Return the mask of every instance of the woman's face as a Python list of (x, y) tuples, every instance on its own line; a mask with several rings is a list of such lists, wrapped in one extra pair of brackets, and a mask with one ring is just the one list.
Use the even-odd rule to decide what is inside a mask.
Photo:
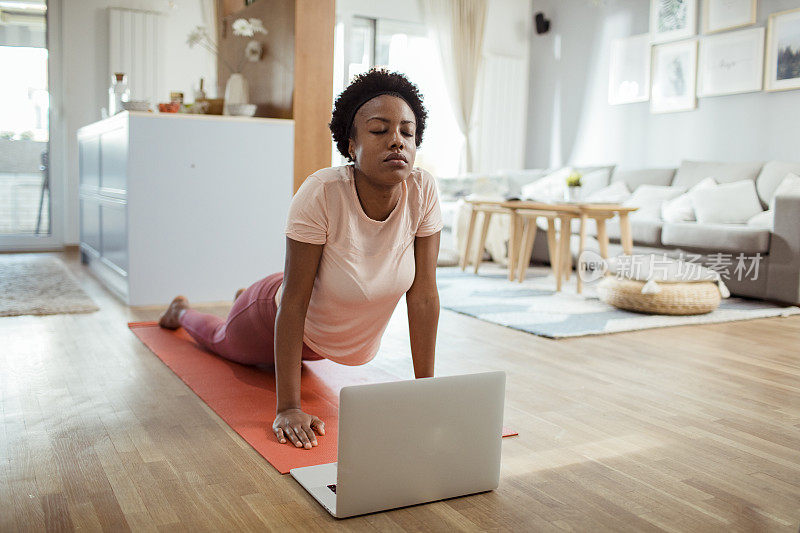
[(408, 178), (414, 165), (416, 150), (415, 138), (416, 128), (415, 117), (409, 105), (401, 98), (389, 95), (380, 95), (368, 101), (359, 109), (354, 118), (353, 133), (349, 142), (349, 153), (354, 158), (356, 168), (380, 184), (391, 186)]

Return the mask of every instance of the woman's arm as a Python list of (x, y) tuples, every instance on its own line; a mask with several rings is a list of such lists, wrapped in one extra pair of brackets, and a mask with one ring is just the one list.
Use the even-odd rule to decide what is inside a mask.
[(415, 256), (415, 278), (410, 289), (406, 292), (406, 298), (413, 365), (416, 378), (433, 377), (434, 373), (435, 348), (437, 334), (439, 311), (439, 296), (436, 281), (436, 267), (439, 249), (440, 237), (440, 232), (428, 236), (415, 238), (414, 250)]
[[(281, 300), (276, 317), (274, 336), (274, 354), (277, 398), (276, 415), (285, 415), (276, 417), (276, 424), (283, 427), (272, 426), (279, 440), (284, 433), (297, 446), (296, 438), (306, 447), (317, 443), (311, 424), (313, 417), (302, 413), (300, 404), (301, 390), (300, 384), (303, 334), (306, 315), (323, 248), (323, 246), (297, 241), (286, 237), (286, 255)], [(284, 420), (289, 412), (289, 422)]]

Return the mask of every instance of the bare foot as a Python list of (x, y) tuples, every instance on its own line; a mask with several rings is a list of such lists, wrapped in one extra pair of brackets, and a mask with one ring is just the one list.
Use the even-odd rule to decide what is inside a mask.
[(246, 289), (245, 288), (241, 288), (237, 290), (235, 294), (234, 301), (235, 302), (238, 298)]
[(164, 328), (171, 329), (176, 329), (180, 327), (179, 319), (182, 311), (189, 308), (189, 302), (185, 296), (180, 295), (175, 297), (166, 311), (159, 321), (159, 325)]

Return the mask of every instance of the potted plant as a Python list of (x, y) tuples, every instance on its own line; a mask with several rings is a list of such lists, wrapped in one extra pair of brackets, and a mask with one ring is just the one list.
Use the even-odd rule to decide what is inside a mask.
[(575, 202), (580, 200), (581, 184), (582, 175), (580, 172), (574, 171), (566, 178), (565, 200), (569, 202)]

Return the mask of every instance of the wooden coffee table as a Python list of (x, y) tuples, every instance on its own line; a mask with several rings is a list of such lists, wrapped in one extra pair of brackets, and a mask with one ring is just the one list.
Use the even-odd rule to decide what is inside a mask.
[[(611, 203), (552, 203), (518, 200), (505, 201), (495, 200), (467, 200), (471, 207), (466, 246), (461, 259), (461, 270), (465, 270), (469, 259), (477, 217), (479, 213), (483, 214), (482, 230), (473, 255), (474, 272), (477, 273), (487, 234), (489, 223), (493, 214), (509, 214), (511, 218), (509, 229), (509, 280), (518, 279), (522, 281), (527, 264), (524, 259), (528, 249), (534, 247), (530, 231), (535, 231), (535, 226), (528, 225), (529, 231), (523, 235), (522, 226), (527, 218), (534, 219), (539, 216), (548, 217), (548, 245), (556, 244), (557, 252), (550, 250), (551, 263), (556, 281), (556, 290), (560, 291), (563, 279), (569, 279), (572, 266), (572, 259), (569, 247), (572, 219), (580, 219), (579, 242), (579, 255), (584, 251), (586, 236), (586, 220), (592, 219), (596, 220), (600, 253), (603, 258), (608, 258), (608, 238), (605, 221), (619, 215), (621, 240), (624, 253), (630, 255), (632, 251), (632, 241), (629, 214), (638, 208)], [(560, 221), (560, 228), (557, 244), (553, 227), (555, 218)], [(577, 275), (577, 293), (582, 292), (582, 278)]]

